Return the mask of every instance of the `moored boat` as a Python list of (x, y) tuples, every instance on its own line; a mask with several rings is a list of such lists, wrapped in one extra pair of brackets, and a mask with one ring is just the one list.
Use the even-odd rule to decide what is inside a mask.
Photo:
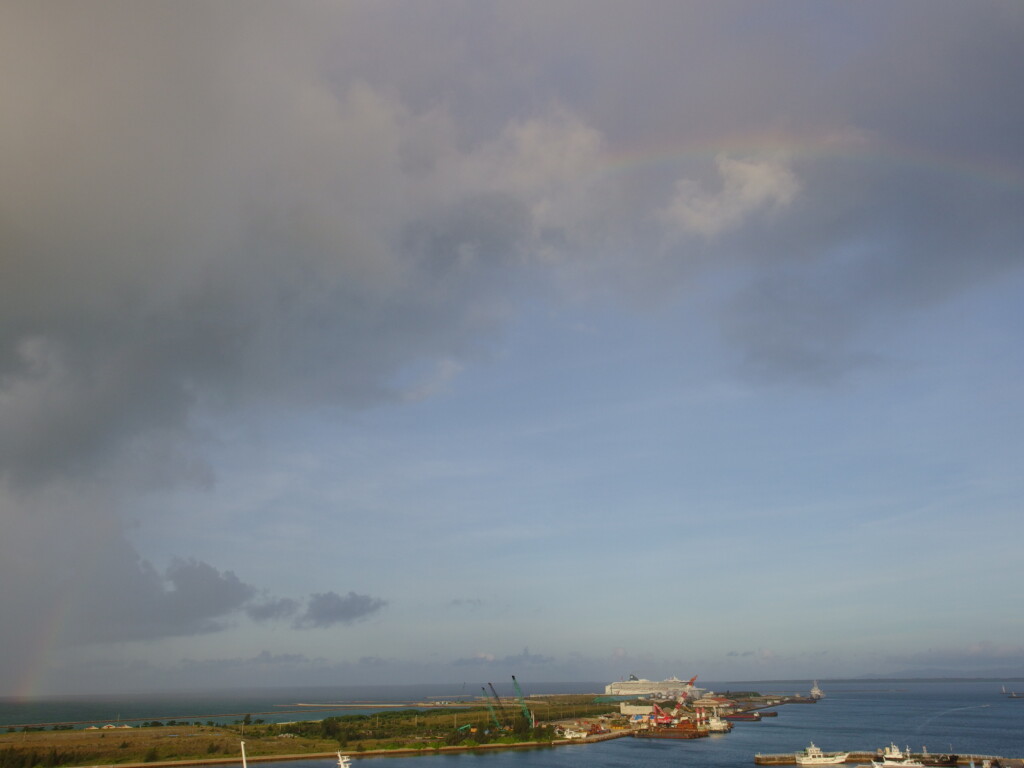
[(808, 747), (802, 752), (796, 754), (796, 765), (807, 766), (830, 765), (843, 764), (849, 756), (849, 752), (824, 752), (812, 742)]
[(941, 754), (935, 755), (925, 752), (919, 756), (915, 756), (926, 766), (933, 768), (949, 768), (953, 766), (957, 766), (959, 761), (959, 755), (955, 754)]
[(875, 768), (924, 768), (925, 763), (911, 754), (909, 748), (902, 750), (893, 743), (883, 750), (878, 758), (872, 761), (871, 765)]
[(725, 733), (731, 731), (733, 727), (731, 723), (718, 716), (717, 713), (705, 719), (704, 726), (708, 732), (715, 733)]
[(727, 714), (722, 716), (724, 719), (734, 721), (759, 721), (762, 715), (758, 712), (737, 712), (735, 713)]

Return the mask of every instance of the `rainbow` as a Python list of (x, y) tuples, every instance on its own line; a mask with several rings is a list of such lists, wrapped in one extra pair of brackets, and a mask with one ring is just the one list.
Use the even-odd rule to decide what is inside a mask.
[(14, 699), (25, 700), (37, 697), (46, 692), (45, 687), (61, 637), (75, 601), (71, 590), (65, 588), (52, 603), (40, 622), (38, 634), (32, 646), (30, 656), (16, 679), (12, 695)]
[(637, 172), (646, 169), (706, 161), (721, 154), (742, 158), (773, 157), (789, 158), (796, 163), (807, 160), (833, 160), (877, 164), (887, 167), (902, 167), (943, 176), (956, 177), (1008, 191), (1024, 189), (1024, 170), (994, 157), (970, 157), (953, 155), (920, 145), (898, 144), (853, 133), (826, 133), (815, 136), (803, 136), (780, 132), (761, 132), (756, 134), (739, 134), (687, 140), (669, 139), (610, 151), (603, 156), (602, 165), (604, 172), (614, 174)]

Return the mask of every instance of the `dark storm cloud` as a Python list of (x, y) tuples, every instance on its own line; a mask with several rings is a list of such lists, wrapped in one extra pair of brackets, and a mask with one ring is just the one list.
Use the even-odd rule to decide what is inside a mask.
[[(605, 133), (628, 143), (667, 139), (643, 134), (646, 126), (675, 126), (669, 138), (683, 145), (715, 134), (860, 132), (868, 147), (898, 164), (900, 148), (916, 141), (933, 157), (1021, 168), (1022, 100), (1008, 64), (1018, 58), (1022, 14), (998, 3), (917, 15), (911, 2), (880, 25), (870, 9), (815, 11), (817, 34), (793, 5), (763, 13), (767, 28), (737, 22), (749, 6), (660, 8), (654, 19), (605, 3), (584, 14), (532, 5), (510, 7), (464, 8), (476, 34), (472, 47), (440, 46), (477, 59), (485, 83), (516, 73), (509, 88), (441, 111), (436, 86), (450, 76), (474, 91), (459, 57), (418, 57), (433, 39), (470, 43), (431, 11), (378, 30), (382, 19), (351, 14), (344, 26), (317, 5), (283, 20), (268, 6), (254, 8), (248, 25), (236, 25), (234, 5), (159, 4), (127, 14), (122, 4), (101, 2), (79, 9), (40, 3), (9, 3), (4, 37), (5, 169), (0, 210), (0, 393), (0, 476), (28, 483), (94, 467), (134, 438), (191, 448), (190, 417), (200, 407), (230, 404), (334, 402), (356, 407), (403, 399), (392, 382), (408, 366), (476, 354), (512, 304), (528, 253), (612, 262), (591, 274), (629, 285), (684, 285), (694, 271), (739, 263), (753, 270), (748, 290), (725, 308), (724, 327), (751, 367), (816, 378), (836, 376), (862, 358), (850, 341), (877, 311), (902, 312), (932, 285), (937, 296), (1018, 263), (1020, 186), (997, 190), (957, 177), (905, 176), (891, 163), (840, 166), (794, 151), (791, 159), (721, 154), (717, 162), (680, 170), (678, 193), (655, 184), (617, 189), (615, 176), (593, 183)], [(672, 213), (683, 230), (667, 257), (657, 254), (657, 211)], [(414, 25), (422, 40), (409, 39), (416, 68), (389, 57)], [(871, 31), (860, 47), (843, 44), (843, 28)], [(602, 85), (600, 90), (551, 89), (564, 79)], [(539, 82), (548, 82), (544, 108), (526, 107)], [(630, 243), (628, 261), (593, 247)], [(588, 28), (587, 45), (561, 33), (580, 22)], [(546, 106), (565, 102), (598, 123)], [(780, 46), (770, 30), (786, 29), (795, 45)], [(836, 38), (827, 51), (815, 39), (823, 29)], [(629, 113), (636, 137), (614, 123)], [(650, 56), (628, 55), (640, 38)], [(511, 34), (517, 47), (487, 44)], [(361, 34), (385, 45), (355, 45)], [(793, 283), (780, 297), (773, 281)], [(853, 263), (833, 269), (836, 254)]]
[[(434, 361), (477, 352), (477, 333), (499, 321), (519, 241), (531, 235), (530, 163), (518, 163), (515, 136), (468, 154), (457, 152), (449, 120), (432, 113), (411, 114), (398, 99), (380, 94), (353, 74), (331, 87), (317, 60), (336, 18), (311, 5), (287, 20), (268, 7), (212, 6), (189, 3), (142, 7), (102, 1), (87, 7), (15, 2), (0, 10), (0, 94), (5, 106), (0, 135), (6, 165), (0, 179), (0, 484), (5, 528), (0, 572), (6, 646), (28, 649), (44, 618), (30, 606), (76, 592), (66, 642), (175, 636), (218, 630), (255, 588), (207, 563), (182, 561), (163, 575), (136, 553), (121, 531), (134, 493), (184, 483), (207, 487), (217, 479), (203, 457), (202, 415), (233, 409), (331, 403), (357, 407), (407, 398), (392, 382), (408, 366), (426, 369), (428, 382), (406, 381), (411, 394), (428, 390)], [(325, 595), (313, 601), (301, 624), (321, 627), (362, 617), (384, 604), (374, 597)], [(51, 549), (63, 552), (77, 533), (70, 562), (83, 561), (78, 576), (32, 565)], [(250, 607), (259, 620), (293, 610), (287, 600)], [(528, 176), (513, 189), (501, 188), (512, 167)], [(458, 167), (438, 165), (452, 155)]]
[(329, 402), (356, 408), (403, 398), (390, 382), (407, 366), (476, 352), (480, 334), (494, 326), (511, 294), (517, 260), (542, 225), (556, 237), (559, 224), (545, 221), (572, 179), (575, 139), (582, 127), (566, 121), (522, 123), (468, 151), (459, 151), (450, 121), (432, 112), (416, 114), (352, 76), (332, 87), (304, 48), (322, 39), (300, 12), (291, 33), (308, 35), (301, 46), (280, 33), (274, 13), (256, 12), (244, 32), (224, 13), (189, 3), (127, 13), (121, 4), (100, 2), (87, 10), (40, 4), (12, 4), (4, 44), (6, 121), (1, 135), (10, 161), (0, 182), (0, 252), (4, 253), (0, 304), (0, 477), (31, 483), (95, 468), (132, 438), (189, 442), (190, 416), (202, 407)]
[(347, 624), (367, 618), (379, 611), (387, 605), (387, 601), (367, 595), (361, 595), (351, 591), (345, 596), (332, 592), (314, 594), (309, 598), (305, 612), (295, 621), (294, 626), (300, 629), (324, 628), (340, 624)]

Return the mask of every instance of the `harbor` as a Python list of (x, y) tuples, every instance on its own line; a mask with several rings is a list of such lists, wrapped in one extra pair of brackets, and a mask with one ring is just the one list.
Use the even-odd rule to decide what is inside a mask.
[[(128, 727), (127, 720), (142, 717), (145, 711), (125, 710), (125, 700), (106, 705), (111, 719), (96, 728), (69, 728), (70, 716), (86, 714), (83, 708), (20, 708), (38, 719), (10, 719), (0, 733), (0, 752), (7, 756), (0, 768), (120, 765), (236, 765), (239, 739), (247, 741), (250, 762), (267, 766), (308, 759), (317, 768), (339, 747), (354, 761), (371, 757), (453, 759), (468, 753), (486, 754), (491, 768), (515, 768), (532, 762), (531, 753), (544, 752), (546, 768), (573, 767), (613, 758), (617, 765), (659, 766), (661, 759), (684, 755), (707, 768), (740, 768), (744, 765), (826, 765), (797, 759), (843, 755), (842, 760), (828, 763), (869, 768), (894, 768), (883, 756), (898, 744), (912, 744), (923, 768), (1022, 768), (1024, 708), (993, 685), (904, 683), (826, 683), (821, 697), (810, 707), (805, 688), (762, 684), (710, 685), (682, 701), (629, 699), (611, 702), (601, 694), (534, 692), (532, 684), (510, 696), (482, 690), (475, 697), (460, 695), (461, 687), (432, 691), (437, 696), (361, 696), (296, 695), (291, 702), (304, 702), (303, 710), (323, 720), (263, 721), (259, 713), (287, 711), (290, 717), (300, 716), (298, 704), (257, 697), (222, 708), (196, 700), (180, 706), (179, 712), (248, 713), (231, 723), (167, 720)], [(392, 705), (332, 716), (320, 708), (371, 704)], [(151, 711), (173, 712), (173, 698), (150, 702)], [(746, 714), (760, 717), (726, 721), (725, 716)], [(62, 723), (42, 729), (25, 723)], [(810, 756), (808, 744), (824, 748)]]

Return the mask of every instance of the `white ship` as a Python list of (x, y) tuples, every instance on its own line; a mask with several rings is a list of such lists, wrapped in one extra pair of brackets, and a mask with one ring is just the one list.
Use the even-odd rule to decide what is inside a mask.
[(687, 681), (674, 677), (660, 681), (653, 681), (630, 675), (628, 680), (611, 683), (605, 687), (605, 695), (628, 696), (656, 696), (666, 699), (676, 699), (682, 696), (689, 698), (697, 698), (704, 690), (695, 686), (696, 675)]
[(810, 691), (810, 698), (817, 700), (823, 698), (825, 695), (818, 685), (818, 681), (815, 680), (812, 687)]
[(732, 730), (733, 726), (732, 723), (720, 717), (716, 711), (713, 715), (707, 718), (704, 722), (704, 724), (708, 731), (712, 733), (726, 733)]
[(825, 753), (812, 742), (809, 747), (802, 752), (796, 755), (796, 765), (805, 766), (833, 765), (845, 763), (849, 753), (845, 752), (835, 752)]

